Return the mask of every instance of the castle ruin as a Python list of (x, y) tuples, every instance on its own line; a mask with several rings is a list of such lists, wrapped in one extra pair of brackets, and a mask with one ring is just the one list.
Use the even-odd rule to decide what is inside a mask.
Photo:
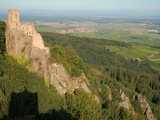
[(37, 73), (41, 76), (47, 81), (49, 87), (50, 86), (54, 86), (61, 95), (63, 95), (67, 92), (72, 92), (76, 89), (83, 89), (83, 90), (88, 93), (92, 93), (88, 86), (87, 81), (85, 74), (83, 74), (79, 77), (74, 77), (70, 76), (63, 66), (62, 64), (53, 63), (53, 62), (49, 60), (50, 56), (49, 48), (44, 45), (44, 43), (43, 39), (40, 34), (36, 30), (33, 24), (25, 23), (21, 23), (20, 16), (20, 11), (18, 10), (9, 10), (8, 15), (8, 17), (6, 23), (7, 27), (6, 32), (6, 45), (7, 53), (15, 58), (18, 56), (22, 56), (29, 61), (30, 61), (32, 70)]

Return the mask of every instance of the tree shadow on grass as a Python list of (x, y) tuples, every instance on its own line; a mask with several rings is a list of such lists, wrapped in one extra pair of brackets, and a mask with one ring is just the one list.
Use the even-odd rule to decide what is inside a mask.
[(12, 93), (11, 96), (11, 100), (9, 106), (9, 115), (4, 117), (2, 120), (74, 120), (71, 114), (68, 113), (64, 110), (63, 109), (59, 110), (52, 110), (46, 113), (39, 113), (38, 108), (38, 97), (37, 93), (33, 93), (26, 90), (22, 91), (24, 92), (18, 93)]

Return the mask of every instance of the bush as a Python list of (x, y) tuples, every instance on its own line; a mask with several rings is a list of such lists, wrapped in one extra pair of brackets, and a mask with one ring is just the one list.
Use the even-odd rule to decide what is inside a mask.
[(52, 58), (50, 58), (54, 61), (64, 65), (64, 66), (69, 73), (73, 76), (80, 76), (83, 72), (83, 63), (81, 59), (80, 58), (72, 48), (66, 48), (59, 45), (52, 45), (51, 44), (50, 49), (51, 54)]
[(77, 120), (101, 120), (101, 108), (99, 104), (96, 102), (94, 97), (85, 93), (79, 91), (78, 94), (75, 95), (71, 94), (67, 94), (66, 96), (65, 103), (65, 107), (66, 111), (67, 111), (72, 114), (73, 117)]

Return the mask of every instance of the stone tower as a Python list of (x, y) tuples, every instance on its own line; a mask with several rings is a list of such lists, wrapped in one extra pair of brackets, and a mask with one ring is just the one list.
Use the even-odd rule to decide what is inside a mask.
[(20, 24), (20, 14), (19, 10), (9, 10), (8, 12), (7, 25), (8, 26), (11, 28), (15, 28), (19, 26)]

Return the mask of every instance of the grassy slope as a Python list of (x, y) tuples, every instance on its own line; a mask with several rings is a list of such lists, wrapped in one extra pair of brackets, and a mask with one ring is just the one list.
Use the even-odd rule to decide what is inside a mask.
[(13, 92), (20, 93), (27, 89), (30, 92), (37, 93), (38, 95), (38, 102), (39, 112), (42, 113), (47, 113), (52, 110), (59, 110), (64, 109), (67, 113), (71, 114), (73, 118), (76, 118), (76, 120), (82, 119), (83, 116), (85, 120), (94, 120), (92, 119), (98, 120), (101, 116), (100, 106), (97, 103), (93, 97), (85, 93), (80, 91), (75, 95), (71, 95), (69, 94), (64, 97), (60, 96), (55, 89), (51, 87), (49, 89), (45, 84), (44, 80), (35, 73), (29, 72), (24, 65), (21, 65), (17, 63), (14, 59), (8, 56), (1, 56), (0, 54), (0, 107), (0, 118), (4, 117), (3, 116), (8, 114), (8, 109), (11, 95)]
[(62, 99), (57, 93), (54, 89), (48, 89), (46, 85), (45, 84), (43, 79), (39, 77), (34, 73), (29, 72), (23, 65), (20, 65), (14, 60), (10, 57), (8, 57), (0, 56), (0, 74), (1, 72), (0, 81), (0, 87), (3, 92), (3, 93), (6, 98), (7, 105), (10, 100), (10, 97), (13, 92), (18, 92), (16, 93), (23, 92), (25, 88), (29, 91), (38, 93), (38, 98), (39, 112), (46, 112), (51, 109), (60, 107), (60, 105), (62, 101)]

